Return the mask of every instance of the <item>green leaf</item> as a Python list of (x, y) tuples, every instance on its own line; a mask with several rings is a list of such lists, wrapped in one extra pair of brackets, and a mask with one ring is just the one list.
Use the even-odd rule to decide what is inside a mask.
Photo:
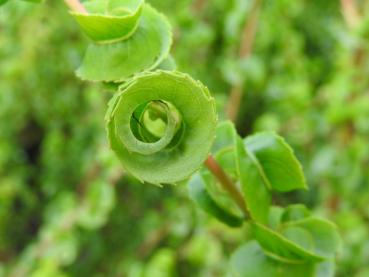
[[(270, 190), (287, 191), (299, 188), (307, 188), (301, 166), (295, 157), (292, 150), (281, 137), (273, 133), (262, 133), (251, 136), (243, 140), (238, 136), (232, 123), (227, 121), (218, 124), (217, 135), (212, 151), (216, 156), (223, 151), (228, 151), (233, 148), (234, 153), (235, 165), (229, 162), (225, 163), (227, 167), (234, 166), (236, 173), (235, 179), (239, 181), (251, 218), (259, 222), (266, 224), (268, 223), (268, 214), (271, 202)], [(227, 173), (232, 172), (232, 168), (227, 168)]]
[(307, 217), (311, 215), (311, 213), (304, 205), (300, 204), (296, 204), (292, 205), (289, 205), (284, 211), (281, 220), (282, 222), (286, 222), (299, 220)]
[(173, 71), (177, 69), (177, 67), (176, 63), (174, 59), (171, 55), (168, 55), (158, 66), (156, 69), (166, 70), (171, 71)]
[(333, 276), (334, 270), (334, 264), (330, 261), (319, 263), (287, 264), (273, 259), (266, 255), (256, 241), (251, 241), (238, 248), (232, 255), (230, 262), (231, 276), (238, 277), (297, 277), (295, 276), (304, 277), (329, 277)]
[[(216, 202), (222, 207), (230, 213), (234, 214), (238, 214), (242, 215), (242, 212), (237, 205), (232, 197), (225, 191), (223, 187), (219, 182), (217, 178), (211, 173), (207, 167), (203, 167), (200, 171), (200, 173), (205, 183), (207, 191)], [(213, 157), (217, 162), (219, 166), (223, 169), (228, 176), (233, 182), (236, 187), (237, 185), (237, 178), (235, 163), (235, 159), (234, 150), (230, 148), (226, 148), (220, 151), (215, 155)]]
[[(252, 219), (260, 222), (267, 223), (268, 219), (268, 213), (271, 200), (270, 194), (263, 182), (263, 180), (260, 175), (258, 169), (245, 148), (242, 140), (238, 135), (232, 122), (228, 121), (224, 121), (219, 124), (217, 129), (216, 138), (212, 150), (217, 160), (227, 173), (237, 181), (239, 181), (239, 185), (245, 199), (246, 205)], [(217, 198), (215, 199), (219, 202)]]
[(0, 6), (8, 2), (10, 0), (0, 0)]
[(297, 262), (310, 261), (312, 262), (327, 259), (333, 259), (340, 246), (340, 239), (335, 225), (328, 221), (314, 217), (306, 217), (302, 219), (288, 222), (283, 224), (278, 227), (279, 232), (273, 230), (258, 223), (252, 223), (252, 228), (254, 236), (267, 253), (267, 254), (286, 262), (296, 263)]
[(274, 230), (276, 230), (279, 226), (282, 220), (282, 217), (284, 212), (284, 208), (276, 206), (271, 206), (269, 210), (268, 222), (268, 226)]
[[(99, 5), (95, 5), (93, 11), (88, 10), (89, 5), (84, 5), (89, 13), (83, 13), (71, 12), (85, 34), (96, 43), (111, 43), (120, 41), (128, 38), (135, 32), (138, 25), (142, 10), (143, 4), (143, 0), (123, 0), (115, 1), (113, 6), (111, 1), (99, 1), (105, 4), (100, 6), (100, 8), (97, 12), (95, 7)], [(128, 8), (131, 3), (135, 4), (132, 10)]]
[(223, 121), (218, 124), (216, 132), (216, 138), (212, 147), (212, 152), (215, 156), (219, 151), (221, 151), (225, 148), (234, 148), (234, 144), (235, 128), (232, 122), (230, 121)]
[[(306, 241), (312, 241), (312, 238), (308, 232), (299, 232), (298, 234), (296, 230), (294, 234), (290, 233), (290, 239), (275, 231), (269, 228), (258, 223), (254, 222), (252, 225), (253, 234), (264, 250), (269, 255), (284, 262), (293, 263), (299, 263), (308, 261), (313, 262), (321, 261), (326, 258), (310, 251), (310, 243), (306, 243)], [(309, 249), (304, 248), (304, 245), (308, 245)]]
[(300, 163), (296, 158), (291, 147), (287, 144), (283, 138), (273, 133), (261, 133), (248, 137), (244, 140), (244, 144), (248, 151), (251, 158), (258, 169), (259, 173), (267, 187), (274, 190), (285, 192), (297, 189), (307, 189), (305, 178)]
[(340, 249), (341, 244), (341, 240), (336, 227), (332, 222), (322, 219), (314, 217), (308, 217), (303, 219), (286, 223), (281, 231), (284, 232), (290, 228), (302, 228), (309, 232), (312, 237), (314, 241), (314, 247), (313, 251), (319, 255), (328, 258), (333, 258), (338, 250)]
[(222, 207), (216, 203), (214, 199), (210, 196), (206, 189), (205, 182), (199, 174), (193, 175), (188, 184), (189, 194), (190, 198), (203, 209), (203, 210), (229, 226), (233, 227), (237, 227), (241, 226), (243, 222), (243, 218), (232, 214)]
[(122, 82), (127, 79), (138, 73), (156, 68), (168, 55), (172, 41), (171, 27), (167, 19), (161, 14), (149, 5), (145, 4), (142, 11), (140, 22), (135, 32), (128, 39), (116, 43), (106, 44), (92, 44), (88, 47), (81, 66), (77, 71), (77, 75), (82, 79), (94, 81), (107, 81)]
[[(215, 103), (207, 88), (187, 75), (179, 72), (156, 71), (137, 76), (121, 87), (119, 93), (111, 100), (106, 116), (109, 140), (112, 148), (117, 154), (126, 170), (140, 180), (155, 184), (177, 183), (188, 178), (201, 167), (208, 155), (215, 136), (216, 120)], [(155, 137), (147, 127), (145, 123), (145, 113), (151, 110), (163, 114), (166, 127), (161, 137)]]
[(264, 183), (257, 166), (251, 157), (251, 156), (247, 149), (245, 149), (243, 142), (241, 138), (237, 138), (236, 145), (236, 156), (239, 178), (246, 203), (252, 219), (265, 224), (268, 222), (268, 214), (271, 203), (271, 197), (270, 193)]

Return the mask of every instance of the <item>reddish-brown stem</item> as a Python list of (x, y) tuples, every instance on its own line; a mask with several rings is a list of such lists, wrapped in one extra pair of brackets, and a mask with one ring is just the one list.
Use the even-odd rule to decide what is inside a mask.
[(227, 191), (232, 198), (239, 207), (243, 213), (246, 217), (249, 217), (249, 213), (246, 207), (246, 205), (243, 197), (240, 191), (239, 190), (230, 178), (223, 169), (214, 158), (211, 154), (204, 163), (205, 165), (210, 171), (217, 179), (221, 185), (223, 189)]
[(341, 0), (341, 7), (344, 18), (347, 24), (350, 28), (354, 28), (358, 24), (360, 20), (360, 16), (358, 10), (357, 5), (355, 0)]
[(192, 9), (195, 12), (201, 12), (205, 6), (207, 1), (205, 0), (196, 0), (193, 2)]
[[(262, 0), (254, 0), (253, 4), (250, 11), (249, 16), (244, 28), (242, 37), (241, 44), (239, 51), (239, 57), (243, 59), (247, 58), (251, 55), (256, 33), (261, 4), (262, 4)], [(229, 101), (226, 107), (226, 111), (227, 115), (230, 120), (235, 121), (237, 118), (242, 98), (242, 94), (244, 89), (243, 85), (240, 81), (240, 83), (236, 84), (231, 88)]]
[(82, 13), (88, 13), (84, 6), (82, 4), (79, 0), (64, 0), (64, 1), (66, 4), (72, 11)]

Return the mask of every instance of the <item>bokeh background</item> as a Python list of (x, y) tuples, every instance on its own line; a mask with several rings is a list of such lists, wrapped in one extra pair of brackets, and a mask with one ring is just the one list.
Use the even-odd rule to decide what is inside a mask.
[[(49, 0), (39, 5), (12, 0), (0, 8), (0, 276), (35, 276), (39, 277), (84, 276), (168, 277), (175, 276), (226, 276), (229, 254), (249, 236), (247, 229), (236, 230), (222, 225), (195, 208), (184, 186), (158, 188), (147, 184), (143, 185), (126, 175), (108, 146), (104, 126), (104, 113), (112, 94), (101, 85), (79, 81), (74, 74), (88, 41), (81, 33), (61, 1)], [(294, 148), (303, 165), (310, 187), (310, 191), (275, 195), (275, 203), (282, 204), (303, 202), (317, 214), (336, 222), (343, 239), (343, 246), (337, 258), (337, 276), (368, 277), (369, 271), (369, 1), (365, 0), (266, 0), (262, 1), (240, 0), (149, 0), (152, 4), (168, 16), (174, 28), (174, 44), (172, 52), (181, 71), (187, 72), (207, 85), (217, 101), (219, 117), (225, 119), (229, 110), (233, 111), (239, 133), (245, 136), (255, 131), (274, 130), (283, 135)]]

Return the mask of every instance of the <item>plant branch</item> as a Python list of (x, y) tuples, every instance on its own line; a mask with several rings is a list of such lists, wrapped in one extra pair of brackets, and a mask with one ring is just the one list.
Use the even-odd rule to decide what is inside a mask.
[(65, 3), (72, 11), (80, 13), (88, 13), (84, 6), (83, 5), (79, 0), (64, 0)]
[(350, 28), (353, 28), (357, 26), (360, 21), (360, 16), (358, 11), (357, 4), (355, 0), (341, 0), (341, 9), (345, 20), (347, 24)]
[[(254, 43), (256, 33), (257, 29), (259, 16), (262, 0), (254, 0), (250, 12), (249, 17), (245, 25), (243, 32), (240, 49), (239, 50), (239, 57), (242, 59), (246, 59), (251, 55)], [(244, 88), (242, 81), (232, 86), (230, 93), (230, 97), (226, 108), (226, 112), (230, 120), (235, 121), (237, 118), (242, 98), (242, 93)]]
[(204, 8), (207, 2), (207, 0), (196, 0), (193, 2), (192, 9), (195, 12), (201, 12)]
[(205, 165), (216, 178), (217, 178), (223, 189), (225, 189), (233, 199), (238, 206), (246, 217), (249, 217), (249, 213), (246, 207), (246, 205), (243, 197), (242, 194), (223, 169), (217, 162), (212, 155), (209, 155), (208, 159), (204, 162)]

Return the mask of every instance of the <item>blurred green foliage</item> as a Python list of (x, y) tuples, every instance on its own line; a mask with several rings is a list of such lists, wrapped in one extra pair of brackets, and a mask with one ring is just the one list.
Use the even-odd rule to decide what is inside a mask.
[[(82, 82), (75, 77), (74, 71), (80, 63), (87, 39), (83, 36), (62, 2), (49, 0), (40, 5), (19, 1), (11, 1), (0, 8), (0, 276), (210, 276), (225, 276), (231, 252), (249, 235), (248, 226), (241, 233), (217, 222), (194, 208), (183, 186), (158, 188), (140, 184), (122, 172), (118, 161), (108, 148), (103, 119), (111, 93), (100, 85)], [(369, 1), (357, 1), (360, 17), (356, 26), (349, 26), (343, 17), (339, 1), (265, 0), (262, 6), (253, 53), (246, 59), (240, 59), (237, 53), (252, 1), (240, 0), (193, 1), (189, 0), (150, 0), (153, 5), (168, 15), (174, 27), (175, 40), (173, 54), (180, 69), (203, 81), (216, 97), (220, 118), (226, 118), (224, 111), (232, 85), (243, 82), (244, 93), (237, 121), (238, 132), (245, 135), (255, 131), (275, 130), (287, 139), (302, 162), (311, 188), (309, 192), (275, 195), (276, 203), (301, 202), (338, 224), (344, 244), (337, 263), (337, 276), (368, 277), (369, 243), (369, 142), (368, 44)]]

